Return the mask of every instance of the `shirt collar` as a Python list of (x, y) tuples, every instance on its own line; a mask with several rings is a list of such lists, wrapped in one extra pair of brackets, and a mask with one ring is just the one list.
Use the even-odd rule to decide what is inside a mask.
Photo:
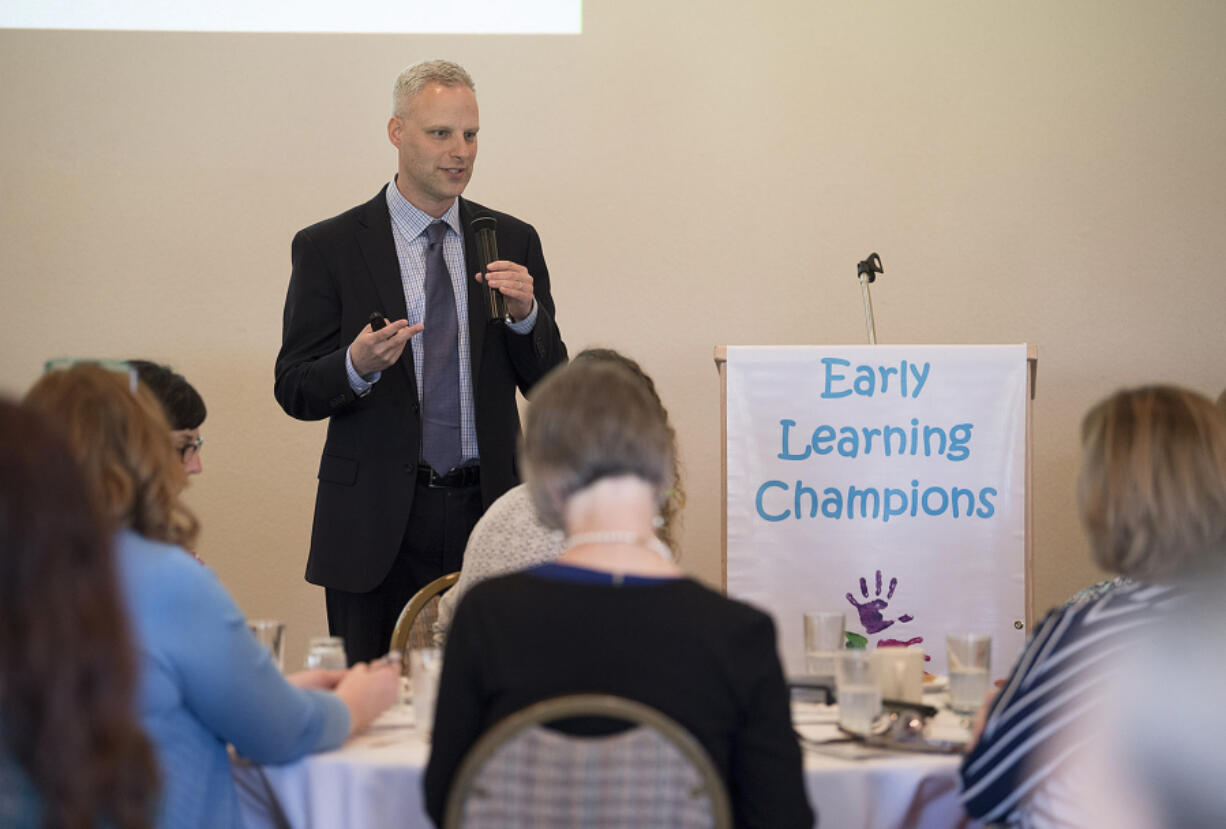
[[(395, 177), (386, 188), (386, 201), (393, 222), (407, 240), (414, 240), (425, 231), (426, 227), (436, 220), (428, 214), (420, 210), (405, 198), (397, 188)], [(440, 219), (457, 235), (461, 235), (459, 215), (459, 198), (457, 197), (451, 206)]]

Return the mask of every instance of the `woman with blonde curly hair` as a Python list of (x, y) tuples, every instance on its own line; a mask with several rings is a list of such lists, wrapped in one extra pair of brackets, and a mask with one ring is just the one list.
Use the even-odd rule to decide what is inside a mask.
[(46, 373), (27, 394), (27, 405), (64, 429), (97, 505), (114, 532), (122, 590), (141, 655), (139, 714), (156, 750), (163, 786), (157, 821), (160, 827), (236, 827), (241, 825), (226, 749), (227, 742), (256, 763), (282, 763), (337, 746), (351, 733), (363, 728), (396, 699), (399, 671), (392, 665), (373, 670), (361, 664), (346, 672), (305, 672), (282, 678), (267, 652), (248, 631), (244, 616), (211, 571), (194, 560), (183, 547), (193, 544), (199, 524), (179, 499), (186, 473), (174, 451), (169, 427), (155, 397), (129, 373), (88, 363)]

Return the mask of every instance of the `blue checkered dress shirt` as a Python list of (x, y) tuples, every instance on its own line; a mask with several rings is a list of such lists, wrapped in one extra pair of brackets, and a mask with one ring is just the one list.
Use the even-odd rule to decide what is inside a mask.
[[(468, 295), (466, 283), (467, 273), (457, 199), (440, 219), (449, 227), (444, 237), (444, 257), (451, 277), (458, 321), (459, 376), (461, 419), (461, 449), (465, 462), (477, 459), (479, 454), (475, 423), (467, 307)], [(435, 219), (412, 205), (399, 191), (394, 179), (385, 190), (407, 311), (407, 322), (412, 325), (424, 322), (425, 300), (425, 249), (427, 244), (426, 229)], [(347, 353), (346, 366), (351, 388), (359, 395), (365, 395), (382, 374), (377, 372), (364, 378), (357, 374)], [(416, 336), (410, 340), (413, 356), (418, 399), (421, 399), (424, 356), (424, 341)], [(534, 303), (530, 315), (508, 327), (516, 333), (523, 334), (532, 331), (538, 310)]]

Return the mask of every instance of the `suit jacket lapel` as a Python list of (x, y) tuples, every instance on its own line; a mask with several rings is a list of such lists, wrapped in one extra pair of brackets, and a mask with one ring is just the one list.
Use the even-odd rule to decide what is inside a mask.
[[(387, 207), (385, 186), (376, 197), (366, 204), (358, 216), (357, 240), (377, 295), (382, 307), (371, 311), (379, 310), (391, 321), (407, 318), (407, 310), (399, 262), (392, 233), (390, 214)], [(411, 347), (406, 347), (398, 363), (407, 376), (409, 386), (416, 394), (416, 386)]]

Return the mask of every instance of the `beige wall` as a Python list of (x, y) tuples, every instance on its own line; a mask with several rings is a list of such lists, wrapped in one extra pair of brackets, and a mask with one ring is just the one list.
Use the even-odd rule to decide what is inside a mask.
[(476, 78), (482, 107), (482, 151), (470, 196), (533, 221), (541, 233), (553, 275), (562, 331), (573, 351), (593, 342), (625, 349), (653, 372), (680, 432), (690, 494), (683, 536), (684, 562), (708, 582), (719, 580), (719, 399), (711, 348), (717, 344), (858, 343), (865, 336), (854, 263), (876, 249), (887, 268), (874, 293), (880, 340), (892, 343), (1033, 342), (1040, 347), (1034, 474), (1037, 598), (1046, 606), (1096, 577), (1077, 527), (1073, 499), (1078, 417), (1093, 400), (1119, 385), (1167, 379), (1215, 394), (1223, 385), (1226, 183), (1226, 5), (1216, 2), (952, 2), (656, 2), (588, 0), (582, 37), (303, 36), (0, 32), (0, 280), (0, 391), (20, 394), (51, 355), (143, 356), (170, 362), (189, 376), (208, 400), (204, 474), (187, 491), (206, 528), (199, 549), (249, 613), (291, 622), (291, 663), (300, 662), (307, 635), (323, 631), (322, 592), (302, 581), (322, 427), (285, 417), (270, 394), (293, 231), (372, 196), (393, 171), (394, 155), (384, 136), (390, 83), (401, 66), (424, 57), (447, 56), (463, 62)]

